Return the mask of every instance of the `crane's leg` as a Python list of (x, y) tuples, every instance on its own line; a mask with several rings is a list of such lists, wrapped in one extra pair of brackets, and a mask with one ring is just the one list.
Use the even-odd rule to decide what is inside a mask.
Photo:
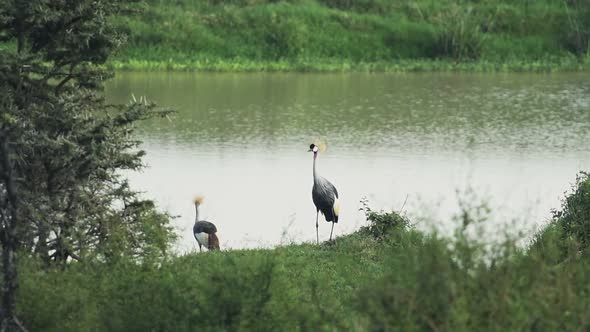
[(333, 240), (332, 239), (332, 236), (334, 225), (336, 223), (332, 222), (332, 224), (330, 236), (330, 240), (329, 241)]
[(316, 235), (317, 243), (319, 246), (319, 229), (318, 220), (319, 214), (319, 210), (317, 210), (316, 213)]
[(200, 242), (199, 245), (200, 252), (202, 252), (202, 246)]

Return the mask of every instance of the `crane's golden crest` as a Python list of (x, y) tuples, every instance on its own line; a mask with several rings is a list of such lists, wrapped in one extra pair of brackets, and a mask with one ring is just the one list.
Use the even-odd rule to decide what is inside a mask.
[(193, 202), (196, 204), (201, 204), (203, 202), (204, 198), (204, 196), (200, 195), (198, 195), (194, 197)]
[(324, 139), (319, 138), (315, 138), (314, 140), (313, 138), (313, 144), (315, 144), (318, 148), (320, 152), (325, 152), (327, 149), (327, 144)]

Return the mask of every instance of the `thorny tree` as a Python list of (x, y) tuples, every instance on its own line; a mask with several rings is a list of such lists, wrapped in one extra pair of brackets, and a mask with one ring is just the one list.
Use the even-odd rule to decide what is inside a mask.
[(0, 330), (22, 329), (15, 317), (15, 300), (17, 285), (16, 254), (37, 255), (48, 264), (65, 264), (68, 260), (95, 259), (109, 260), (130, 256), (145, 260), (164, 254), (172, 234), (167, 216), (157, 212), (150, 201), (140, 200), (119, 174), (121, 170), (140, 168), (143, 152), (138, 149), (139, 142), (131, 137), (134, 122), (164, 113), (143, 99), (124, 105), (109, 105), (100, 94), (103, 82), (112, 75), (100, 67), (125, 39), (110, 22), (111, 18), (137, 6), (133, 1), (107, 0), (0, 0), (0, 239), (2, 250), (3, 285)]

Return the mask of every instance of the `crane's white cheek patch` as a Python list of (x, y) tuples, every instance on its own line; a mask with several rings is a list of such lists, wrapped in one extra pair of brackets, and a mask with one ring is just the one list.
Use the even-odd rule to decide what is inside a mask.
[(340, 203), (339, 199), (335, 197), (335, 200), (333, 206), (333, 210), (335, 215), (338, 216), (339, 216), (340, 204)]
[(201, 232), (202, 233), (197, 233), (196, 232), (195, 237), (199, 243), (203, 246), (207, 247), (209, 242), (209, 236), (207, 233)]

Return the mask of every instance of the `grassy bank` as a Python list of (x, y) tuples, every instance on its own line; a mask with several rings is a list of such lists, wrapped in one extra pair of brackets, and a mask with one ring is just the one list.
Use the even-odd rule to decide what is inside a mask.
[(370, 62), (356, 62), (319, 59), (315, 61), (307, 60), (296, 60), (292, 61), (282, 60), (273, 61), (269, 60), (249, 60), (238, 58), (234, 59), (198, 60), (187, 62), (171, 60), (115, 60), (108, 64), (110, 69), (125, 71), (198, 71), (221, 72), (287, 72), (291, 71), (302, 72), (346, 72), (350, 71), (363, 72), (500, 72), (543, 72), (566, 71), (590, 71), (590, 57), (586, 59), (579, 59), (571, 57), (564, 57), (550, 60), (514, 60), (503, 62), (481, 60), (458, 62), (445, 59), (441, 60), (422, 59), (418, 60), (405, 60)]
[(118, 69), (143, 70), (288, 71), (345, 71), (349, 70), (390, 71), (429, 71), (433, 70), (500, 71), (586, 70), (590, 68), (590, 3), (585, 1), (537, 0), (442, 1), (420, 0), (389, 1), (385, 0), (295, 0), (285, 1), (263, 0), (180, 0), (176, 1), (148, 0), (145, 13), (140, 16), (118, 18), (118, 23), (130, 36), (129, 43), (110, 65)]
[(547, 330), (585, 331), (590, 327), (590, 261), (586, 250), (590, 237), (590, 180), (584, 174), (551, 223), (539, 234), (528, 248), (517, 248), (514, 239), (492, 245), (467, 237), (471, 227), (477, 227), (477, 220), (464, 213), (452, 238), (422, 233), (412, 228), (408, 220), (396, 214), (367, 211), (368, 225), (356, 233), (338, 238), (335, 243), (290, 245), (270, 250), (242, 250), (196, 254), (170, 258), (157, 264), (137, 264), (124, 260), (109, 265), (74, 263), (61, 270), (44, 271), (32, 260), (21, 261), (23, 278), (19, 296), (19, 315), (30, 330), (59, 331), (143, 331), (147, 330), (188, 331), (248, 330), (259, 331), (328, 330), (480, 331)]

